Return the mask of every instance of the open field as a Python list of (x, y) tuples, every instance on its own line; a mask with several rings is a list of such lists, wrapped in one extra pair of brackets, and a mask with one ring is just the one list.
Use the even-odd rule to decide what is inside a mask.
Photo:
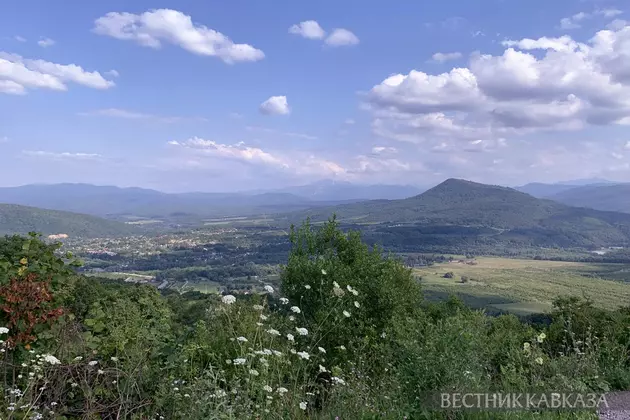
[[(544, 312), (550, 310), (554, 299), (563, 296), (577, 296), (591, 299), (597, 307), (612, 308), (630, 305), (630, 264), (594, 264), (483, 257), (475, 260), (476, 266), (456, 261), (415, 269), (414, 274), (422, 278), (422, 286), (429, 298), (442, 298), (450, 294), (459, 295), (467, 303), (477, 307), (489, 307), (521, 314)], [(454, 278), (443, 278), (448, 271), (454, 274)], [(462, 282), (462, 277), (469, 279), (466, 283)]]

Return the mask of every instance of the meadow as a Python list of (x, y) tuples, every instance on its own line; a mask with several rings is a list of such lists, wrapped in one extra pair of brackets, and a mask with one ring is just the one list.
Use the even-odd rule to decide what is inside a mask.
[[(599, 264), (490, 257), (482, 257), (474, 260), (474, 265), (456, 259), (452, 262), (414, 269), (414, 274), (421, 279), (422, 288), (428, 298), (435, 300), (442, 299), (450, 294), (455, 294), (464, 301), (476, 307), (488, 307), (523, 315), (551, 311), (553, 299), (564, 296), (573, 296), (591, 300), (596, 307), (614, 309), (628, 304), (630, 300), (630, 264)], [(452, 278), (445, 278), (446, 273), (454, 273)]]

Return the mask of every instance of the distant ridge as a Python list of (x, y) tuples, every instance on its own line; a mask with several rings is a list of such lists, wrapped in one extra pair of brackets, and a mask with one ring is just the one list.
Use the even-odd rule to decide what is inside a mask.
[(556, 194), (548, 198), (568, 205), (582, 207), (586, 207), (606, 211), (615, 211), (619, 212), (630, 213), (630, 184), (624, 183), (625, 184), (607, 185), (590, 185), (573, 188)]

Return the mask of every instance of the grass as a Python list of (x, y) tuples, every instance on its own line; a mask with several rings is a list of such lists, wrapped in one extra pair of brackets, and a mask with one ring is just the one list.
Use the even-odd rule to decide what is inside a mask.
[[(576, 296), (590, 298), (595, 306), (611, 309), (626, 305), (630, 302), (630, 265), (622, 264), (594, 264), (485, 257), (476, 259), (477, 265), (470, 265), (456, 261), (413, 270), (415, 274), (422, 277), (422, 285), (428, 297), (440, 298), (449, 294), (455, 294), (461, 296), (465, 302), (474, 301), (474, 306), (484, 306), (522, 314), (545, 312), (550, 309), (554, 299), (561, 296)], [(447, 272), (452, 272), (455, 278), (443, 278)], [(467, 283), (462, 283), (462, 276), (469, 278)]]

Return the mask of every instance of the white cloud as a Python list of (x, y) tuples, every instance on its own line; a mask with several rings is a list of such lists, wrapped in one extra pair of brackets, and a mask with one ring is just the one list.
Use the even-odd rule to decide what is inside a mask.
[(46, 48), (52, 46), (57, 42), (52, 39), (48, 38), (43, 38), (38, 41), (38, 45), (41, 47)]
[(337, 28), (332, 31), (332, 33), (324, 40), (327, 45), (335, 47), (340, 46), (350, 46), (358, 44), (360, 42), (358, 37), (350, 31), (346, 29), (341, 28)]
[(86, 116), (100, 116), (136, 120), (148, 120), (168, 123), (172, 123), (195, 120), (198, 121), (208, 121), (204, 118), (194, 117), (168, 117), (131, 111), (117, 108), (108, 108), (106, 109), (102, 109), (86, 112), (79, 113), (79, 115)]
[(393, 147), (380, 146), (376, 146), (371, 149), (372, 154), (376, 155), (389, 154), (393, 154), (397, 153), (397, 149)]
[(309, 20), (292, 25), (289, 29), (289, 33), (301, 36), (308, 39), (322, 39), (325, 37), (326, 33), (318, 23), (318, 22), (313, 20)]
[(14, 39), (19, 42), (26, 42), (27, 40), (27, 39), (21, 36), (17, 35), (13, 37), (15, 38)]
[(272, 96), (265, 101), (259, 106), (259, 110), (262, 114), (269, 115), (286, 115), (290, 113), (290, 108), (289, 108), (286, 96)]
[(89, 72), (74, 64), (65, 65), (39, 60), (25, 59), (18, 55), (0, 52), (0, 92), (16, 94), (23, 94), (32, 88), (43, 88), (62, 91), (68, 90), (65, 82), (71, 82), (97, 89), (105, 89), (115, 86), (114, 82), (106, 80), (99, 72)]
[(250, 126), (246, 126), (246, 129), (250, 131), (258, 131), (272, 134), (276, 134), (284, 136), (291, 137), (300, 138), (310, 140), (317, 140), (318, 137), (302, 133), (291, 132), (287, 132), (279, 130), (264, 127)]
[(230, 38), (219, 32), (202, 25), (193, 23), (192, 18), (177, 10), (165, 9), (149, 10), (141, 14), (111, 12), (97, 19), (93, 31), (98, 34), (109, 36), (117, 39), (134, 41), (142, 46), (157, 49), (161, 48), (163, 41), (180, 47), (194, 54), (209, 56), (215, 56), (230, 64), (245, 61), (257, 61), (263, 59), (265, 55), (262, 51), (248, 44), (235, 44)]
[(619, 15), (623, 13), (622, 11), (617, 9), (611, 8), (605, 9), (597, 9), (590, 13), (584, 12), (580, 12), (568, 17), (561, 19), (560, 24), (560, 28), (565, 30), (581, 28), (584, 21), (593, 18), (597, 16), (601, 16), (605, 18), (612, 18)]
[(103, 157), (99, 154), (87, 153), (77, 153), (65, 152), (57, 153), (59, 152), (40, 151), (42, 150), (36, 151), (25, 150), (21, 152), (27, 156), (41, 158), (56, 160), (97, 160)]
[(442, 63), (447, 61), (454, 60), (458, 59), (462, 57), (462, 54), (460, 52), (456, 52), (446, 53), (439, 52), (432, 55), (432, 60), (436, 62)]
[(106, 70), (105, 75), (107, 75), (113, 77), (119, 77), (120, 75), (118, 71), (114, 69), (111, 70), (107, 71)]
[(595, 15), (600, 15), (606, 18), (611, 18), (623, 13), (622, 11), (617, 9), (611, 8), (607, 9), (600, 9), (595, 11)]
[(576, 130), (589, 125), (609, 125), (630, 123), (630, 25), (616, 31), (602, 30), (586, 43), (577, 42), (570, 37), (507, 40), (502, 43), (508, 48), (501, 55), (473, 54), (467, 67), (453, 69), (447, 73), (432, 75), (417, 70), (388, 77), (366, 94), (367, 104), (373, 115), (373, 128), (376, 134), (398, 140), (418, 143), (427, 141), (439, 144), (444, 139), (460, 139), (468, 141), (479, 139), (491, 140), (517, 134), (527, 134), (542, 130)]

